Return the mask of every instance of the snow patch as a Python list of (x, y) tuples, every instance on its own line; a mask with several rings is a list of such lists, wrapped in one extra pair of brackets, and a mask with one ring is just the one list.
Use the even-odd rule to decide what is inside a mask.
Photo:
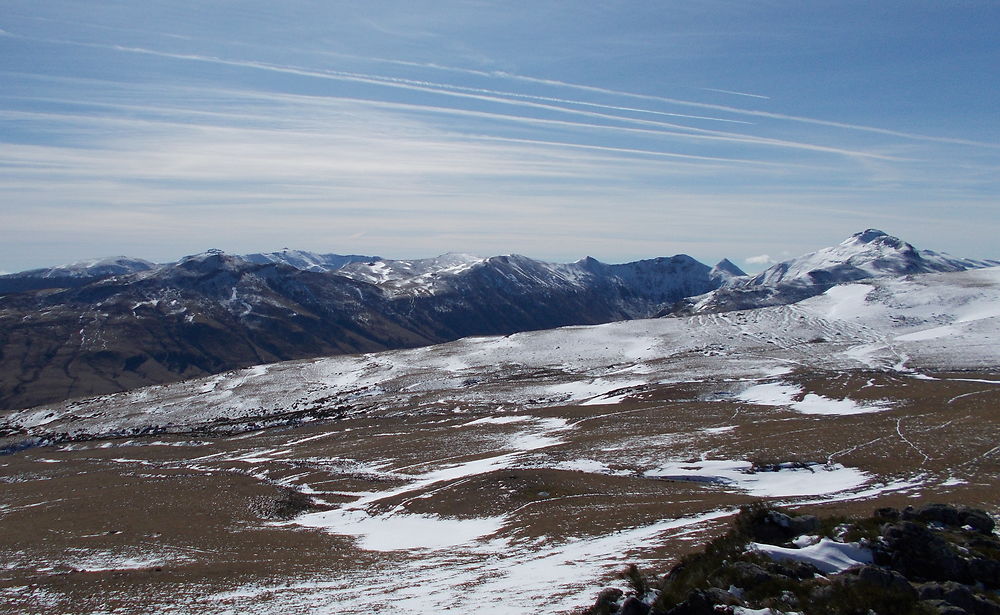
[(802, 548), (787, 548), (773, 545), (751, 542), (750, 550), (764, 554), (776, 561), (799, 561), (808, 563), (813, 565), (822, 572), (828, 574), (841, 572), (852, 567), (872, 563), (873, 555), (871, 550), (856, 543), (840, 543), (825, 537), (816, 543)]
[(412, 550), (416, 549), (437, 550), (465, 545), (496, 533), (505, 522), (505, 517), (495, 517), (464, 519), (401, 513), (382, 515), (373, 515), (359, 509), (348, 509), (311, 513), (298, 517), (294, 522), (304, 527), (321, 528), (334, 533), (356, 537), (361, 548), (378, 551)]
[(700, 460), (692, 462), (672, 462), (644, 472), (645, 477), (667, 480), (679, 480), (717, 484), (747, 492), (758, 497), (782, 497), (827, 495), (858, 488), (866, 483), (870, 477), (864, 472), (838, 464), (784, 464), (764, 470), (756, 470), (750, 461), (718, 460)]
[(805, 414), (828, 415), (848, 415), (878, 412), (889, 409), (889, 404), (871, 404), (865, 405), (847, 398), (838, 400), (829, 398), (813, 393), (802, 395), (803, 390), (800, 386), (784, 382), (773, 382), (754, 385), (740, 393), (737, 398), (758, 405), (781, 407), (788, 407), (794, 410)]

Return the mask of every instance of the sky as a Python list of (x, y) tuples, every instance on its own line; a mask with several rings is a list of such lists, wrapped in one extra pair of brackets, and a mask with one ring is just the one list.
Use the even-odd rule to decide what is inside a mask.
[(725, 256), (751, 272), (768, 263), (837, 243), (857, 231), (876, 227), (918, 246), (968, 257), (1000, 257), (1000, 4), (994, 0), (910, 1), (550, 0), (282, 0), (0, 0), (0, 272), (121, 254), (162, 262), (214, 248), (236, 253), (295, 249), (413, 259), (457, 251), (484, 255), (516, 253), (565, 263), (589, 255), (609, 263), (684, 253), (711, 264)]

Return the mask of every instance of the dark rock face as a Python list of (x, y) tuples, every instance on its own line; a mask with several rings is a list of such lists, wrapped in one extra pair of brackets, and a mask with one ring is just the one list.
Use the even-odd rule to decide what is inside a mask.
[(882, 590), (900, 594), (912, 598), (916, 598), (918, 594), (909, 581), (905, 576), (896, 571), (874, 566), (865, 566), (856, 571), (857, 575), (854, 579), (856, 583), (863, 585), (867, 585), (878, 588)]

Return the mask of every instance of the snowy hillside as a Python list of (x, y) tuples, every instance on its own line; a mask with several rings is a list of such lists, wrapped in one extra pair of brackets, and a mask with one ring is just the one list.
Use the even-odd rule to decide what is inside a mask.
[(910, 244), (876, 229), (869, 229), (853, 235), (838, 245), (777, 264), (739, 284), (745, 287), (762, 286), (839, 284), (867, 278), (922, 273), (955, 271), (1000, 265), (998, 261), (977, 261), (970, 259), (958, 259), (927, 250), (918, 250)]
[[(970, 271), (873, 278), (838, 286), (794, 305), (679, 318), (643, 320), (464, 339), (429, 347), (261, 365), (167, 385), (5, 413), (0, 433), (7, 451), (0, 473), (6, 491), (0, 518), (7, 541), (0, 548), (9, 582), (0, 595), (19, 612), (102, 613), (112, 601), (129, 612), (180, 612), (206, 615), (470, 611), (499, 615), (515, 612), (570, 613), (592, 603), (600, 587), (622, 584), (617, 575), (627, 562), (658, 571), (713, 535), (738, 506), (761, 498), (783, 507), (828, 508), (841, 515), (923, 501), (958, 500), (996, 512), (996, 401), (1000, 363), (1000, 267)], [(207, 286), (243, 271), (247, 292), (276, 268), (207, 257), (189, 260), (185, 280)]]
[[(56, 280), (0, 294), (0, 329), (7, 351), (0, 359), (0, 408), (20, 407), (211, 374), (246, 366), (292, 359), (428, 345), (472, 335), (503, 334), (577, 324), (593, 324), (649, 316), (682, 297), (717, 288), (723, 279), (690, 257), (680, 256), (609, 266), (591, 259), (569, 264), (547, 263), (517, 255), (482, 258), (457, 254), (416, 261), (369, 260), (290, 251), (245, 257), (212, 250), (128, 274)], [(18, 285), (38, 279), (18, 278)]]
[(123, 256), (92, 259), (52, 267), (31, 270), (0, 276), (0, 294), (11, 292), (20, 292), (53, 287), (70, 287), (79, 286), (104, 277), (128, 274), (152, 269), (159, 266), (149, 261)]
[[(641, 320), (586, 327), (572, 327), (493, 338), (471, 338), (427, 348), (265, 365), (196, 380), (8, 414), (10, 427), (40, 434), (49, 432), (104, 433), (172, 424), (177, 429), (216, 422), (221, 430), (297, 411), (302, 417), (321, 417), (326, 407), (361, 408), (390, 399), (417, 407), (433, 405), (447, 399), (458, 403), (494, 405), (498, 398), (509, 404), (606, 403), (650, 384), (712, 378), (757, 378), (789, 372), (796, 364), (821, 369), (874, 369), (913, 373), (922, 370), (986, 369), (1000, 366), (1000, 267), (972, 271), (872, 279), (837, 287), (798, 304), (731, 313), (700, 315), (685, 318)], [(525, 373), (541, 375), (524, 381)]]
[(550, 263), (519, 255), (482, 257), (450, 253), (432, 259), (392, 260), (288, 250), (243, 256), (213, 250), (161, 265), (121, 258), (89, 262), (68, 267), (0, 278), (0, 334), (6, 349), (0, 360), (0, 408), (24, 407), (81, 396), (108, 393), (286, 360), (424, 346), (476, 335), (502, 335), (572, 325), (589, 325), (666, 315), (705, 314), (795, 303), (838, 285), (870, 278), (984, 267), (991, 262), (955, 258), (917, 249), (880, 231), (867, 230), (837, 245), (775, 266), (751, 278), (726, 259), (712, 268), (684, 254), (610, 265), (588, 257), (572, 263)]
[(1000, 261), (956, 258), (928, 250), (919, 250), (902, 240), (875, 229), (869, 229), (852, 235), (840, 244), (779, 263), (752, 277), (731, 277), (722, 288), (699, 297), (690, 297), (682, 305), (674, 306), (670, 311), (683, 314), (721, 312), (793, 303), (820, 293), (833, 286), (870, 278), (937, 272), (959, 271), (1000, 265)]
[(278, 252), (262, 253), (254, 253), (240, 256), (245, 260), (257, 264), (281, 264), (305, 271), (320, 272), (330, 272), (337, 271), (352, 263), (380, 261), (380, 257), (374, 256), (355, 255), (323, 254), (298, 250), (291, 250), (287, 249)]

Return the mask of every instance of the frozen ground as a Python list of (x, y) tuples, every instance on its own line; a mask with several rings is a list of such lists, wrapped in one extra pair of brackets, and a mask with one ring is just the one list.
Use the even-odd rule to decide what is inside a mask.
[[(648, 320), (465, 340), (423, 349), (261, 366), (199, 380), (9, 413), (6, 420), (30, 433), (113, 434), (115, 439), (83, 439), (0, 457), (0, 474), (7, 496), (0, 508), (0, 530), (15, 538), (2, 550), (8, 564), (0, 570), (0, 598), (23, 612), (348, 613), (474, 610), (478, 613), (562, 612), (587, 603), (626, 561), (660, 568), (712, 532), (740, 505), (760, 497), (788, 505), (868, 512), (875, 499), (896, 503), (943, 496), (994, 510), (998, 475), (995, 404), (1000, 388), (1000, 269), (853, 283), (793, 306), (679, 319)], [(282, 516), (269, 512), (289, 488), (312, 504)], [(841, 561), (817, 544), (817, 559)], [(134, 434), (153, 425), (159, 433), (151, 438)]]
[(1000, 365), (1000, 267), (962, 272), (872, 280), (834, 288), (820, 296), (790, 306), (672, 319), (637, 320), (590, 327), (571, 327), (492, 338), (470, 338), (428, 348), (270, 364), (196, 380), (9, 413), (8, 422), (33, 432), (106, 433), (158, 425), (174, 429), (297, 413), (307, 420), (311, 413), (338, 408), (349, 414), (391, 402), (416, 406), (449, 403), (494, 410), (577, 402), (596, 404), (619, 402), (623, 395), (650, 384), (721, 379), (761, 382), (737, 391), (747, 401), (795, 406), (800, 412), (823, 413), (875, 412), (880, 405), (860, 406), (850, 400), (806, 396), (769, 378), (801, 368), (844, 369), (870, 368), (900, 371), (981, 369)]

